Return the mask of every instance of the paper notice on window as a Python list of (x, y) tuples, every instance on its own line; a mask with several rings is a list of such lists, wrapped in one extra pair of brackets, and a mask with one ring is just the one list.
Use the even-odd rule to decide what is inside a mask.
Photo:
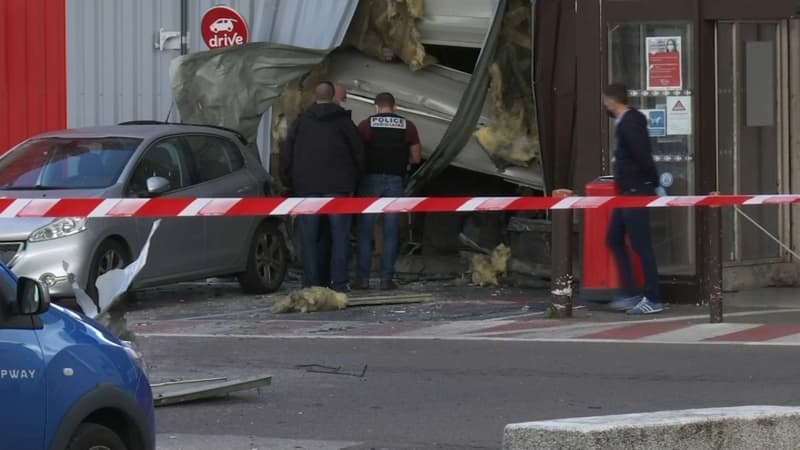
[(680, 90), (683, 88), (682, 79), (682, 38), (677, 37), (648, 37), (646, 40), (647, 62), (647, 90)]
[(643, 109), (639, 111), (646, 116), (648, 120), (648, 129), (650, 137), (662, 137), (666, 136), (666, 112), (662, 109)]
[(667, 135), (673, 136), (676, 135), (692, 135), (692, 97), (688, 96), (671, 96), (667, 98), (666, 106), (667, 112)]

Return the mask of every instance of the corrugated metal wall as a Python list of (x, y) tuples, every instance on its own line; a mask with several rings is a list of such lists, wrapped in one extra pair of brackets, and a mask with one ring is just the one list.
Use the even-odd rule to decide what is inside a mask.
[(0, 51), (0, 154), (29, 136), (40, 132), (63, 128), (66, 122), (65, 26), (63, 0), (5, 0), (0, 2)]
[[(172, 98), (168, 72), (171, 60), (180, 54), (177, 50), (158, 50), (155, 46), (159, 30), (178, 32), (180, 28), (180, 0), (66, 0), (67, 9), (68, 87), (68, 124), (72, 127), (112, 124), (127, 120), (166, 119), (172, 104)], [(329, 48), (341, 42), (357, 4), (357, 0), (232, 0), (223, 2), (239, 11), (249, 23), (252, 41), (266, 41), (318, 48)], [(209, 50), (201, 40), (200, 23), (204, 11), (220, 2), (216, 0), (189, 0), (189, 52)]]
[(155, 49), (156, 35), (159, 29), (180, 30), (180, 0), (67, 0), (67, 41), (68, 123), (70, 127), (113, 124), (121, 121), (140, 119), (165, 119), (172, 102), (168, 73), (170, 60), (179, 54), (174, 51), (161, 52)]

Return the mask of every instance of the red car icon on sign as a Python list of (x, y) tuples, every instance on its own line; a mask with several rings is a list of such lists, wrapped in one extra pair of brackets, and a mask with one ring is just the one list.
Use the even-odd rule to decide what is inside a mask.
[(219, 18), (211, 24), (210, 29), (213, 33), (226, 32), (230, 32), (234, 30), (234, 24), (238, 20), (230, 18)]

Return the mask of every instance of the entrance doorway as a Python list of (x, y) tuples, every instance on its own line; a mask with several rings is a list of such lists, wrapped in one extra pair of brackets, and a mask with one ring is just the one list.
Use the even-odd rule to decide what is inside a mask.
[[(786, 22), (718, 22), (716, 35), (717, 61), (717, 111), (718, 149), (717, 153), (718, 189), (722, 194), (770, 194), (787, 192), (789, 186), (788, 117), (788, 28)], [(783, 251), (770, 235), (782, 240), (790, 235), (787, 210), (775, 206), (753, 207), (725, 208), (723, 223), (723, 260), (729, 265), (777, 262), (782, 260)]]

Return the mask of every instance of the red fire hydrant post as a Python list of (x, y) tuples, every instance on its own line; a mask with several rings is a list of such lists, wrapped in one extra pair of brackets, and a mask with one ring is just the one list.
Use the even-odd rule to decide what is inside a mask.
[[(573, 289), (574, 279), (572, 271), (573, 237), (573, 209), (566, 209), (554, 209), (551, 213), (552, 220), (551, 249), (552, 274), (551, 285), (551, 310), (554, 317), (565, 318), (573, 317)], [(561, 189), (553, 192), (553, 197), (560, 198), (569, 198), (574, 194), (571, 190)]]
[[(707, 208), (706, 215), (706, 227), (705, 234), (707, 254), (705, 260), (705, 267), (703, 280), (705, 285), (702, 291), (707, 299), (709, 305), (710, 323), (723, 323), (723, 305), (722, 292), (723, 282), (722, 259), (722, 221), (721, 208), (718, 206), (712, 206)], [(710, 195), (719, 195), (719, 193), (715, 192)]]

